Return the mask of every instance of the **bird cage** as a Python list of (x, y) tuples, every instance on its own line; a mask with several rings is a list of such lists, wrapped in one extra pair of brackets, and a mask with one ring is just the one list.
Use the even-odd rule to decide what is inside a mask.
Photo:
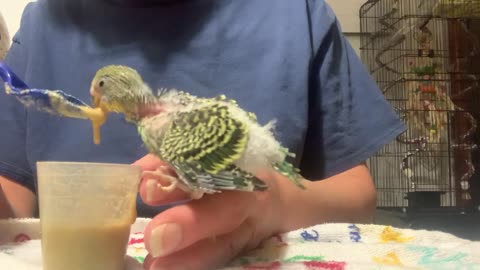
[(480, 136), (477, 127), (477, 121), (480, 117), (480, 63), (480, 45), (479, 41), (480, 25), (480, 0), (369, 0), (360, 9), (361, 46), (360, 51), (362, 59), (384, 94), (407, 126), (407, 130), (394, 141), (387, 145), (368, 161), (376, 184), (378, 195), (378, 208), (400, 207), (407, 210), (442, 209), (448, 208), (458, 210), (478, 209), (480, 202), (480, 179), (476, 169), (480, 167), (477, 146)]

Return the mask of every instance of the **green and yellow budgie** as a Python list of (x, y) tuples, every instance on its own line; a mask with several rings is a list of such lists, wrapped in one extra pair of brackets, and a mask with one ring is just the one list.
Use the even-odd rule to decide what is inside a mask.
[(234, 101), (222, 96), (211, 98), (200, 98), (181, 91), (164, 89), (155, 94), (143, 80), (136, 70), (125, 66), (111, 65), (99, 69), (92, 81), (90, 92), (94, 109), (87, 112), (88, 117), (93, 123), (96, 144), (100, 141), (100, 127), (106, 120), (109, 112), (122, 113), (127, 121), (136, 125), (139, 133), (150, 153), (171, 165), (178, 177), (171, 176), (163, 167), (153, 172), (144, 172), (149, 177), (169, 180), (171, 185), (158, 187), (166, 191), (171, 191), (178, 187), (191, 194), (192, 198), (200, 198), (205, 193), (214, 193), (223, 190), (264, 191), (268, 186), (255, 176), (263, 170), (274, 169), (285, 176), (300, 188), (305, 188), (298, 170), (285, 159), (293, 155), (276, 140), (272, 132), (274, 125), (273, 120), (264, 126), (259, 125), (254, 114), (243, 110)]

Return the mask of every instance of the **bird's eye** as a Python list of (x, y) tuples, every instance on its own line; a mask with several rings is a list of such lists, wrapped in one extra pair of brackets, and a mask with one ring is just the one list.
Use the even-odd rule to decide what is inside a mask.
[(104, 86), (104, 81), (102, 80), (99, 82), (99, 86), (102, 87)]

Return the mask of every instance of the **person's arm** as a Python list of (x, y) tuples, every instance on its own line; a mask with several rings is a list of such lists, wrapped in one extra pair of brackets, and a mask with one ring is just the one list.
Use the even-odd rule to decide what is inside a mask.
[(282, 200), (285, 202), (280, 208), (283, 212), (287, 214), (288, 218), (283, 219), (281, 232), (284, 232), (315, 224), (326, 222), (365, 223), (372, 223), (374, 217), (376, 206), (376, 192), (374, 184), (368, 168), (365, 164), (360, 164), (348, 170), (335, 175), (321, 181), (305, 181), (306, 190), (301, 190), (291, 187), (291, 184), (285, 179), (277, 179)]
[[(181, 263), (189, 269), (212, 269), (223, 265), (231, 258), (243, 250), (248, 250), (257, 246), (260, 241), (272, 235), (327, 222), (371, 223), (376, 205), (376, 192), (368, 169), (363, 163), (321, 181), (304, 181), (305, 189), (300, 189), (279, 173), (272, 171), (267, 171), (258, 176), (270, 186), (266, 192), (223, 192), (171, 208), (154, 217), (145, 230), (145, 244), (150, 253), (145, 262), (145, 270), (154, 265), (168, 268)], [(140, 193), (144, 201), (152, 205), (161, 205), (186, 199), (184, 191), (178, 190), (171, 193), (166, 193), (142, 181)], [(152, 155), (148, 155), (134, 163), (146, 170), (151, 170), (165, 163)], [(215, 241), (207, 240), (215, 237)]]
[[(0, 124), (1, 128), (0, 137), (0, 218), (17, 217), (32, 217), (36, 208), (36, 197), (34, 194), (35, 187), (33, 173), (30, 165), (28, 161), (28, 150), (26, 146), (27, 138), (27, 123), (26, 125), (27, 114), (26, 109), (12, 96), (6, 94), (3, 86), (3, 82), (0, 78)], [(29, 42), (30, 31), (35, 31), (35, 25), (30, 18), (30, 14), (34, 3), (29, 3), (22, 14), (21, 25), (19, 31), (13, 36), (12, 43), (6, 56), (4, 61), (21, 79), (26, 80), (30, 46), (35, 46), (35, 42)]]
[(3, 180), (0, 180), (0, 219), (4, 219), (11, 218), (14, 216), (12, 207), (11, 206), (7, 199), (2, 187), (1, 182)]
[(0, 219), (11, 218), (16, 218), (33, 217), (36, 207), (36, 200), (35, 196), (33, 192), (27, 188), (19, 184), (4, 177), (0, 176)]

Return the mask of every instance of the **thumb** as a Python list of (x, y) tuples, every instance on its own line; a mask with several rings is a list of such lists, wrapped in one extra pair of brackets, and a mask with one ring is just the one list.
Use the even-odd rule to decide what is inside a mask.
[(147, 226), (145, 230), (145, 245), (150, 254), (154, 257), (163, 257), (182, 249), (184, 249), (202, 240), (226, 234), (232, 232), (242, 224), (250, 215), (255, 205), (255, 197), (253, 193), (239, 192), (223, 192), (212, 196), (207, 196), (199, 200), (195, 201), (166, 210), (155, 217)]
[(167, 165), (167, 163), (159, 159), (159, 158), (152, 154), (148, 154), (134, 162), (133, 165), (139, 166), (141, 167), (143, 171), (152, 171), (163, 165)]

